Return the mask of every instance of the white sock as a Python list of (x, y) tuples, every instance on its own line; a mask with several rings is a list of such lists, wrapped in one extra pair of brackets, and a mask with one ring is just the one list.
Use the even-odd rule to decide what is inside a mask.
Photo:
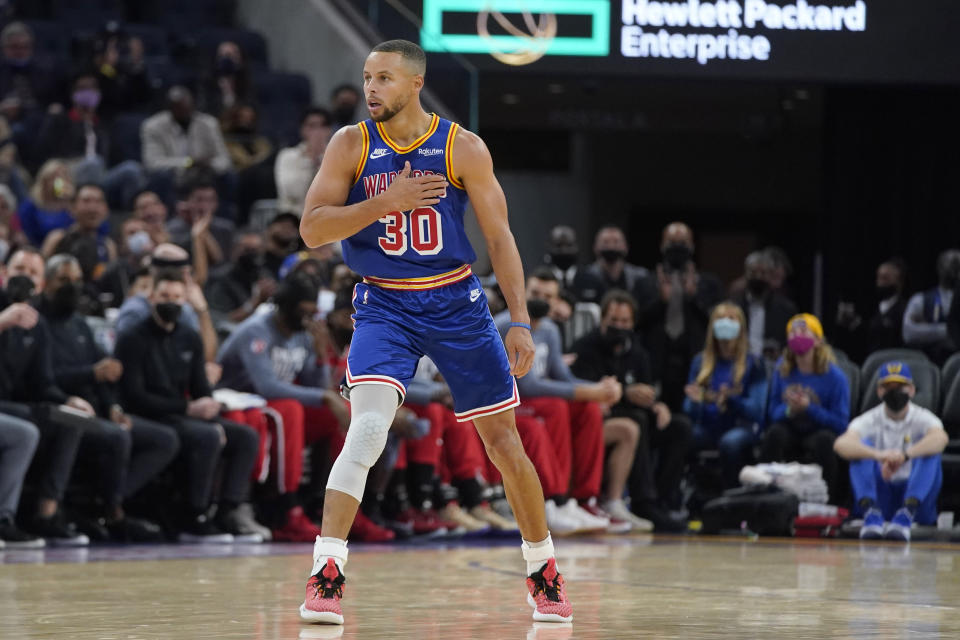
[(555, 552), (551, 536), (548, 531), (547, 537), (543, 540), (538, 542), (531, 542), (523, 540), (521, 547), (523, 555), (527, 565), (527, 574), (529, 575), (539, 571), (548, 560), (555, 557)]
[(333, 558), (342, 573), (347, 562), (348, 554), (347, 544), (346, 540), (330, 537), (325, 537), (317, 536), (314, 551), (314, 564), (312, 574), (315, 574), (325, 566), (328, 558)]

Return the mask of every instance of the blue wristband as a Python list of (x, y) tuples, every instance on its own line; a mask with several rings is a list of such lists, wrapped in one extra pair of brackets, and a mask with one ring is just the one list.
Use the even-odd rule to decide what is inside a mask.
[(523, 328), (527, 329), (527, 330), (532, 332), (532, 329), (530, 325), (526, 323), (518, 322), (510, 322), (509, 327), (512, 328), (516, 327)]

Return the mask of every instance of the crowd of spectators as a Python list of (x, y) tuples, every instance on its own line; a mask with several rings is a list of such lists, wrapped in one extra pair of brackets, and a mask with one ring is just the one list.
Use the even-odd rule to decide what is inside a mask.
[[(335, 88), (329, 106), (303, 109), (297, 143), (266, 132), (259, 118), (256, 65), (237, 42), (219, 41), (194, 81), (158, 81), (142, 40), (112, 22), (81, 43), (81, 64), (68, 76), (37, 53), (32, 27), (15, 20), (0, 30), (0, 299), (0, 542), (8, 546), (84, 545), (92, 541), (154, 542), (311, 541), (318, 533), (326, 473), (342, 447), (350, 408), (339, 392), (352, 336), (352, 289), (359, 279), (341, 260), (335, 244), (305, 251), (298, 233), (304, 198), (334, 130), (355, 121), (361, 93), (349, 85)], [(526, 291), (537, 357), (530, 374), (519, 381), (518, 431), (543, 485), (548, 524), (554, 533), (686, 530), (702, 452), (718, 451), (720, 485), (735, 487), (740, 469), (751, 462), (801, 460), (820, 464), (833, 501), (843, 501), (849, 484), (869, 538), (931, 520), (940, 486), (939, 456), (948, 442), (935, 414), (912, 401), (918, 391), (906, 363), (888, 362), (876, 381), (876, 404), (860, 407), (843, 364), (883, 349), (912, 347), (934, 366), (942, 366), (960, 343), (960, 305), (951, 305), (960, 279), (960, 251), (947, 251), (938, 258), (939, 286), (907, 298), (905, 264), (894, 258), (877, 267), (877, 306), (865, 320), (850, 304), (838, 307), (832, 349), (820, 321), (792, 299), (790, 261), (781, 249), (769, 246), (745, 257), (743, 276), (728, 286), (697, 266), (694, 230), (679, 221), (663, 228), (658, 262), (644, 266), (630, 263), (627, 236), (615, 225), (599, 228), (587, 260), (571, 227), (557, 226), (546, 237), (547, 257), (529, 273)], [(351, 538), (384, 542), (400, 537), (516, 530), (499, 477), (472, 425), (455, 421), (449, 389), (425, 357), (395, 419), (386, 450), (374, 469)], [(485, 281), (486, 300), (501, 331), (509, 323), (494, 277)], [(134, 158), (122, 126), (138, 112)]]

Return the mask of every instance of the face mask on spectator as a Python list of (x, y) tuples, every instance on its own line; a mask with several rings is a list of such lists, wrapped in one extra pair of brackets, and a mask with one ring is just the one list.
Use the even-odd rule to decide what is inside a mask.
[(692, 253), (689, 247), (684, 244), (675, 244), (666, 246), (663, 252), (664, 261), (669, 268), (676, 271), (684, 270), (687, 264), (692, 258)]
[(898, 293), (897, 287), (894, 285), (876, 286), (876, 291), (877, 295), (880, 300), (885, 300), (892, 297)]
[(740, 335), (740, 324), (737, 320), (730, 318), (719, 318), (713, 321), (713, 328), (714, 336), (719, 340), (734, 340)]
[(899, 412), (906, 406), (909, 401), (909, 395), (905, 390), (898, 388), (887, 391), (882, 398), (884, 403), (892, 412)]
[(299, 238), (295, 236), (286, 237), (280, 234), (276, 234), (271, 237), (273, 241), (281, 251), (288, 254), (296, 252), (299, 248)]
[(795, 335), (789, 338), (788, 343), (789, 349), (797, 355), (803, 355), (812, 349), (815, 345), (815, 340), (812, 336), (802, 335)]
[(333, 114), (334, 121), (341, 123), (348, 123), (353, 121), (355, 110), (355, 106), (343, 105), (345, 106), (340, 106), (334, 109)]
[(6, 285), (6, 289), (7, 296), (12, 303), (25, 302), (29, 300), (33, 295), (35, 287), (34, 283), (28, 276), (22, 275), (15, 275), (8, 279)]
[(752, 295), (756, 297), (762, 297), (767, 293), (770, 288), (770, 285), (768, 281), (762, 278), (751, 278), (747, 280), (747, 288)]
[(529, 299), (527, 302), (528, 313), (533, 320), (538, 320), (543, 318), (549, 313), (550, 305), (548, 301), (537, 299)]
[(304, 314), (301, 310), (298, 302), (287, 303), (278, 303), (278, 311), (282, 318), (285, 325), (294, 332), (298, 332), (304, 330), (308, 316)]
[(232, 57), (224, 56), (217, 59), (216, 66), (217, 73), (221, 75), (230, 75), (234, 73), (238, 70), (238, 64)]
[(182, 305), (171, 302), (164, 302), (162, 303), (157, 303), (154, 308), (157, 316), (163, 323), (167, 324), (176, 322), (179, 318), (182, 310)]
[(632, 332), (628, 329), (608, 327), (603, 335), (604, 341), (609, 347), (616, 347), (624, 345), (629, 341)]
[(565, 271), (577, 263), (577, 254), (568, 252), (566, 253), (550, 253), (551, 261), (555, 266), (563, 271)]
[(72, 95), (73, 102), (78, 108), (96, 109), (101, 99), (101, 94), (99, 90), (95, 89), (81, 89), (76, 91)]
[(143, 255), (150, 250), (152, 243), (149, 233), (145, 231), (138, 231), (126, 237), (126, 242), (127, 248), (132, 255), (139, 256)]
[(260, 273), (263, 263), (261, 258), (256, 251), (246, 251), (239, 255), (236, 261), (237, 271), (250, 281), (256, 280)]
[(51, 298), (51, 305), (55, 314), (59, 316), (67, 316), (73, 314), (76, 310), (79, 303), (81, 292), (81, 288), (79, 284), (70, 283), (62, 286), (54, 292)]
[(626, 258), (627, 253), (625, 251), (616, 249), (606, 249), (600, 251), (599, 254), (602, 260), (610, 265)]

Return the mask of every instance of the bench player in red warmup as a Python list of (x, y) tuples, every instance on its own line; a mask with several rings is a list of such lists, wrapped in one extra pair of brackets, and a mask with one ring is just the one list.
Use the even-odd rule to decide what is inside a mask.
[[(347, 377), (352, 416), (344, 447), (329, 473), (321, 530), (314, 549), (314, 564), (300, 611), (304, 621), (343, 624), (341, 605), (348, 553), (346, 538), (361, 500), (368, 472), (383, 451), (389, 427), (422, 355), (430, 356), (451, 388), (458, 420), (474, 422), (489, 455), (502, 474), (504, 487), (523, 537), (521, 548), (527, 567), (528, 602), (534, 607), (534, 620), (565, 622), (573, 619), (545, 518), (543, 494), (536, 471), (524, 452), (515, 424), (514, 409), (519, 403), (514, 376), (524, 376), (532, 364), (534, 353), (525, 298), (522, 265), (509, 227), (505, 197), (494, 174), (491, 157), (480, 137), (423, 109), (418, 96), (424, 85), (426, 58), (421, 48), (409, 41), (393, 40), (374, 46), (363, 68), (363, 87), (371, 118), (336, 132), (307, 196), (300, 230), (309, 248), (342, 239), (344, 262), (365, 279), (354, 290), (355, 332), (348, 360)], [(468, 198), (475, 211), (513, 321), (502, 341), (489, 313), (483, 288), (469, 266), (477, 258), (466, 236), (463, 220)]]

